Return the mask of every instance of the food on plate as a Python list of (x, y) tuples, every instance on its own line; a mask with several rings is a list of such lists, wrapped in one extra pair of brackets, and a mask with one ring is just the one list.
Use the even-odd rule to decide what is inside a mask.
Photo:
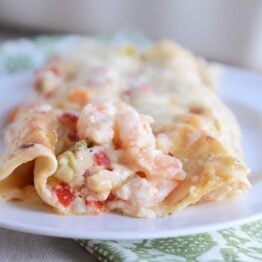
[(113, 212), (135, 217), (153, 217), (170, 215), (183, 208), (198, 203), (222, 201), (243, 194), (251, 187), (247, 177), (249, 170), (243, 159), (240, 133), (236, 118), (217, 95), (217, 68), (208, 64), (176, 44), (169, 42), (160, 43), (145, 50), (140, 50), (131, 44), (121, 44), (108, 45), (92, 40), (87, 40), (67, 54), (54, 55), (46, 65), (36, 71), (33, 87), (35, 95), (34, 100), (11, 110), (7, 118), (8, 122), (5, 132), (6, 151), (0, 159), (0, 197), (6, 200), (18, 199), (23, 200), (29, 197), (28, 189), (35, 191), (39, 197), (56, 211), (66, 214), (83, 214), (92, 215)]

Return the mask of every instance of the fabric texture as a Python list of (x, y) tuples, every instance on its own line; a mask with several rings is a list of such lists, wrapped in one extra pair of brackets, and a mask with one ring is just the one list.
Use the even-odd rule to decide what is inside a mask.
[[(262, 261), (262, 220), (253, 222), (243, 225), (208, 233), (164, 239), (129, 241), (112, 241), (77, 240), (78, 243), (92, 254), (99, 260), (104, 261), (207, 261), (211, 262), (228, 261)], [(49, 37), (45, 36), (28, 39), (21, 39), (14, 41), (6, 41), (0, 44), (0, 76), (4, 76), (24, 72), (30, 72), (47, 61), (48, 57), (57, 50), (65, 50), (73, 44), (77, 42), (82, 37), (70, 35), (71, 36), (55, 36)], [(5, 247), (6, 239), (5, 235), (9, 235), (10, 241), (12, 236), (23, 243), (25, 249), (29, 247), (29, 242), (33, 244), (38, 242), (39, 248), (39, 254), (42, 254), (43, 245), (48, 241), (49, 250), (58, 251), (56, 259), (41, 259), (38, 261), (71, 261), (72, 257), (68, 260), (63, 256), (70, 248), (66, 239), (64, 243), (66, 247), (59, 256), (60, 243), (53, 239), (44, 237), (37, 237), (39, 241), (29, 240), (26, 234), (20, 234), (18, 238), (13, 232), (1, 229), (0, 233), (2, 246), (0, 248), (0, 254), (9, 254)], [(150, 41), (140, 34), (135, 32), (126, 32), (106, 37), (99, 37), (98, 40), (107, 41), (130, 41), (140, 45), (145, 45)], [(10, 260), (24, 261), (23, 260), (11, 255)], [(76, 252), (74, 261), (82, 261)], [(17, 245), (13, 246), (15, 250)]]
[(229, 228), (213, 232), (165, 239), (144, 240), (134, 241), (105, 241), (83, 240), (78, 240), (79, 244), (85, 248), (98, 259), (101, 261), (150, 261), (154, 262), (161, 261), (203, 261), (207, 262), (232, 261), (262, 261), (262, 220), (254, 222), (232, 228)]

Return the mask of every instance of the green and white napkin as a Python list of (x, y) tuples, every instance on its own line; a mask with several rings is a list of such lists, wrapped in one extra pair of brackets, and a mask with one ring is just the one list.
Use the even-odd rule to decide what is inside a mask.
[(226, 261), (226, 262), (241, 261), (245, 262), (256, 261), (262, 261), (262, 219), (254, 222), (235, 227), (212, 232), (172, 238), (147, 240), (127, 241), (118, 241), (110, 240), (106, 241), (98, 240), (78, 240), (79, 244), (95, 256), (98, 260), (107, 262), (138, 261), (160, 262), (179, 261), (221, 262)]

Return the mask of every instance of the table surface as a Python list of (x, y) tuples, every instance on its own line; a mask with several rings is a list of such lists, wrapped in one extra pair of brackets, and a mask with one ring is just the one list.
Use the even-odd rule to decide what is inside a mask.
[(80, 262), (83, 261), (87, 262), (88, 261), (93, 262), (97, 260), (84, 249), (80, 247), (80, 245), (74, 241), (70, 239), (65, 239), (42, 236), (34, 235), (25, 233), (17, 232), (5, 229), (0, 229), (0, 246), (1, 262), (17, 261), (21, 262), (26, 261), (24, 262), (36, 261), (41, 262), (72, 261), (76, 261)]

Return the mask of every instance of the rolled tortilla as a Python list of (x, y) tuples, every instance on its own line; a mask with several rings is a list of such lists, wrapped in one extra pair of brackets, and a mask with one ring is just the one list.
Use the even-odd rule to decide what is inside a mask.
[[(173, 137), (172, 153), (182, 161), (184, 169), (188, 176), (165, 200), (164, 203), (160, 208), (161, 212), (173, 213), (190, 205), (200, 202), (223, 201), (221, 200), (229, 199), (241, 194), (251, 187), (247, 177), (249, 170), (245, 163), (238, 158), (231, 154), (230, 150), (226, 147), (216, 138), (211, 136), (206, 132), (193, 127), (186, 123), (180, 123), (174, 127), (173, 133), (172, 137)], [(194, 137), (192, 140), (188, 140), (189, 136)]]
[(36, 189), (41, 197), (43, 197), (40, 182), (39, 177), (46, 177), (52, 175), (55, 171), (57, 167), (57, 162), (54, 151), (55, 140), (54, 137), (58, 125), (56, 113), (48, 106), (44, 105), (30, 105), (22, 108), (16, 117), (15, 121), (8, 126), (5, 132), (6, 153), (0, 158), (0, 195), (4, 198), (8, 199), (17, 198), (22, 198), (21, 190), (26, 186), (34, 183)]

